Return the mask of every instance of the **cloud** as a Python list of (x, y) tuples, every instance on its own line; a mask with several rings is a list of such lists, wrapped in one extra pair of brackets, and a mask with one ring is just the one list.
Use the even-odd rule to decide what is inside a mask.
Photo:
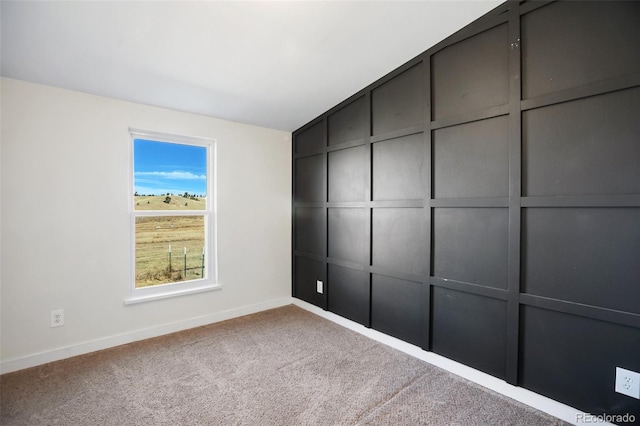
[(149, 172), (136, 172), (135, 175), (137, 177), (156, 177), (164, 179), (185, 180), (206, 180), (206, 175), (198, 175), (190, 172), (178, 171), (167, 172), (155, 171)]
[(201, 196), (206, 196), (206, 189), (188, 188), (181, 188), (165, 186), (144, 186), (136, 185), (133, 191), (139, 194), (160, 196), (158, 195), (173, 194), (179, 195), (187, 192), (190, 194), (195, 194)]

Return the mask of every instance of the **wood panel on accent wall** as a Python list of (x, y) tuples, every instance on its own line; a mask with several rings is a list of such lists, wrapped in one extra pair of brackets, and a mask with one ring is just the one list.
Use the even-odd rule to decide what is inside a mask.
[(373, 190), (373, 200), (379, 201), (400, 200), (422, 199), (426, 190), (423, 184), (425, 175), (429, 169), (426, 158), (424, 158), (424, 133), (417, 133), (372, 144), (373, 168), (372, 184)]
[(506, 335), (506, 301), (476, 295), (450, 289), (435, 287), (433, 291), (432, 301), (433, 305), (433, 335), (432, 348), (434, 352), (498, 377), (504, 378), (506, 373), (505, 367)]
[[(364, 325), (592, 414), (628, 413), (640, 419), (640, 400), (614, 392), (615, 366), (640, 371), (640, 123), (640, 1), (509, 1), (401, 66), (294, 132), (293, 177), (293, 295)], [(327, 283), (325, 294), (316, 293), (316, 279)]]
[(640, 168), (640, 144), (637, 139), (640, 132), (640, 87), (634, 88), (529, 110), (523, 113), (523, 190), (525, 195), (532, 196), (627, 194), (640, 193), (640, 181), (637, 177), (637, 172)]
[(557, 2), (524, 15), (521, 22), (522, 30), (523, 99), (531, 98), (591, 84), (634, 73), (640, 73), (640, 27), (637, 20), (640, 15), (640, 3), (635, 1), (583, 1), (574, 6), (568, 2)]
[(522, 292), (550, 298), (640, 314), (640, 208), (575, 208), (527, 208), (523, 217)]
[(361, 271), (332, 264), (329, 265), (328, 280), (329, 284), (328, 295), (328, 303), (332, 312), (362, 324), (369, 326), (370, 310), (370, 289), (368, 273)]
[(377, 330), (416, 345), (422, 345), (422, 314), (421, 293), (423, 284), (377, 274), (372, 274), (371, 307), (371, 327)]
[(330, 208), (328, 211), (328, 257), (356, 263), (363, 263), (365, 252), (364, 231), (365, 233), (365, 210), (360, 208)]
[(423, 64), (419, 63), (376, 88), (371, 92), (372, 128), (372, 135), (379, 135), (414, 126), (423, 123), (424, 99), (424, 77)]
[(507, 115), (494, 118), (472, 122), (435, 130), (433, 134), (433, 178), (434, 198), (495, 197), (507, 197), (509, 193), (509, 165), (508, 120)]
[(321, 121), (303, 132), (297, 134), (294, 139), (294, 154), (300, 154), (311, 153), (321, 151), (323, 147), (323, 138), (324, 133)]
[(295, 272), (295, 297), (306, 301), (317, 306), (324, 308), (326, 307), (326, 298), (324, 294), (317, 293), (316, 288), (316, 281), (319, 280), (324, 282), (326, 279), (324, 267), (323, 263), (319, 261), (302, 257), (296, 257), (294, 262)]
[(294, 173), (295, 177), (295, 187), (294, 198), (295, 202), (321, 202), (325, 201), (324, 186), (324, 163), (322, 155), (314, 155), (307, 157), (299, 158), (295, 160)]
[(508, 212), (506, 208), (435, 208), (433, 218), (433, 275), (436, 277), (479, 285), (507, 289), (508, 245)]
[(638, 371), (638, 355), (640, 351), (640, 341), (638, 328), (590, 318), (525, 305), (522, 314), (522, 368), (519, 382), (523, 387), (594, 414), (611, 413), (631, 414), (637, 419), (640, 412), (640, 400), (623, 395), (614, 392), (615, 384), (615, 367)]
[(330, 202), (351, 201), (364, 201), (365, 193), (365, 166), (364, 147), (361, 146), (352, 148), (329, 152), (328, 157), (328, 198)]
[(460, 115), (508, 103), (508, 27), (506, 23), (493, 28), (459, 42), (440, 51), (432, 56), (432, 96), (433, 100), (432, 119), (437, 120), (447, 117)]
[(364, 97), (362, 96), (328, 116), (328, 145), (335, 145), (364, 138), (367, 134), (365, 115), (367, 110)]
[(372, 211), (372, 265), (381, 268), (391, 271), (396, 271), (425, 276), (429, 270), (427, 251), (428, 241), (426, 237), (428, 223), (422, 208), (377, 208)]
[(294, 218), (296, 231), (294, 237), (294, 250), (300, 251), (313, 254), (320, 256), (324, 256), (326, 251), (326, 229), (324, 223), (325, 210), (322, 208), (298, 207), (294, 209)]

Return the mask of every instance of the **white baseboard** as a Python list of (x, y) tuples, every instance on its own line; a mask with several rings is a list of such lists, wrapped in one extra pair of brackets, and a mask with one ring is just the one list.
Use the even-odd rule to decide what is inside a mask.
[[(340, 316), (324, 310), (294, 297), (292, 303), (308, 311), (386, 345), (394, 348), (480, 385), (515, 400), (567, 422), (575, 425), (584, 424), (579, 420), (588, 418), (589, 414), (549, 398), (517, 386), (510, 385), (505, 381), (434, 353), (426, 351), (419, 347), (364, 326)], [(611, 423), (597, 422), (600, 424), (612, 425)]]
[(291, 304), (292, 298), (287, 297), (256, 304), (232, 309), (187, 319), (148, 328), (88, 341), (56, 349), (9, 360), (3, 360), (0, 364), (0, 374), (12, 372), (75, 356), (84, 354), (154, 337), (218, 322), (279, 307)]

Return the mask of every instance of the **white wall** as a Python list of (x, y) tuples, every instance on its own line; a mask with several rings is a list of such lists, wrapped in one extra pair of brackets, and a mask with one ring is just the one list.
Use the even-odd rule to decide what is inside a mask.
[[(142, 105), (4, 78), (1, 82), (1, 251), (1, 350), (2, 370), (6, 372), (55, 359), (288, 303), (291, 283), (291, 133)], [(220, 290), (126, 306), (122, 303), (127, 295), (130, 263), (130, 222), (128, 198), (130, 145), (128, 127), (217, 139), (218, 217), (218, 253)], [(51, 309), (65, 309), (65, 326), (49, 328)]]

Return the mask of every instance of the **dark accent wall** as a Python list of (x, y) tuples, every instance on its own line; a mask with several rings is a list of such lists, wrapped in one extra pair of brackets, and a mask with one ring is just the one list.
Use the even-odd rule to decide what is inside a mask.
[[(293, 295), (327, 310), (592, 414), (633, 414), (640, 419), (640, 401), (614, 392), (615, 366), (640, 372), (640, 2), (623, 1), (507, 2), (294, 132)], [(316, 293), (317, 279), (326, 283), (324, 294)]]

